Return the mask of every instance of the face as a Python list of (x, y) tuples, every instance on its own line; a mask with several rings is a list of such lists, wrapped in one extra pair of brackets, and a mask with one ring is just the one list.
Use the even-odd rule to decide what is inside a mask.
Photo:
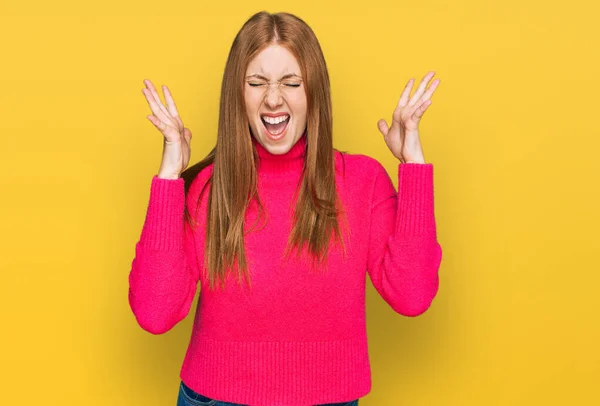
[[(306, 128), (306, 119), (307, 103), (304, 83), (297, 60), (287, 49), (279, 45), (271, 45), (264, 49), (251, 60), (246, 71), (244, 86), (244, 92), (245, 104), (252, 136), (266, 149), (271, 153), (276, 155), (287, 153), (303, 134)], [(272, 122), (266, 124), (264, 119)], [(278, 122), (288, 117), (286, 121)]]

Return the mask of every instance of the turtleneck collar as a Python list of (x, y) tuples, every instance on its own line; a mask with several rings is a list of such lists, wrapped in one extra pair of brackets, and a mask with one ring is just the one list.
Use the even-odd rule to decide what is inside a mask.
[(259, 157), (258, 172), (271, 177), (279, 175), (295, 173), (297, 174), (301, 173), (304, 164), (306, 151), (307, 139), (306, 131), (301, 136), (288, 152), (280, 155), (272, 154), (256, 140), (255, 136), (251, 136), (253, 144), (255, 145)]

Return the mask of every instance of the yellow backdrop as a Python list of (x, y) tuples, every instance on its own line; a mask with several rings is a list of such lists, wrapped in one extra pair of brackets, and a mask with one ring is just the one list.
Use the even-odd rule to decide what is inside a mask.
[(380, 118), (389, 119), (407, 80), (435, 69), (441, 82), (420, 127), (426, 162), (434, 163), (435, 205), (439, 240), (443, 249), (440, 292), (427, 313), (413, 319), (394, 314), (369, 283), (367, 309), (373, 388), (360, 405), (600, 405), (600, 396), (594, 388), (600, 379), (599, 256), (599, 109), (598, 6), (593, 1), (522, 1), (483, 2), (479, 0), (340, 2), (228, 1), (211, 4), (195, 1), (39, 1), (3, 4), (0, 14), (2, 156), (0, 160), (0, 267), (2, 404), (89, 405), (175, 405), (178, 388), (178, 374), (191, 331), (192, 314), (165, 335), (154, 336), (139, 328), (127, 302), (128, 274), (145, 215), (151, 177), (159, 170), (163, 137), (146, 118), (150, 111), (141, 91), (144, 78), (170, 86), (184, 121), (194, 132), (192, 163), (204, 157), (216, 140), (220, 82), (231, 40), (244, 21), (257, 10), (289, 11), (305, 19), (319, 36), (330, 71), (334, 109), (334, 145), (340, 149), (373, 156), (385, 165), (395, 182), (396, 162), (375, 125)]

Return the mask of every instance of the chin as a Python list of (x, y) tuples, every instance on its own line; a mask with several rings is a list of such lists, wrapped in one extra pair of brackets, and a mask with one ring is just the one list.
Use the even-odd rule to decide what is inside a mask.
[(275, 155), (281, 155), (287, 153), (292, 147), (294, 143), (293, 139), (291, 134), (283, 136), (283, 138), (277, 141), (273, 141), (266, 136), (263, 136), (262, 141), (263, 139), (263, 144), (267, 150), (271, 153)]

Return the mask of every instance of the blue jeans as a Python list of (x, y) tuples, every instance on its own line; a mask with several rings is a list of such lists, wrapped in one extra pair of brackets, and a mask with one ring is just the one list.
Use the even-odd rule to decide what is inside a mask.
[[(181, 381), (180, 384), (179, 395), (177, 401), (177, 406), (243, 406), (243, 405), (215, 400), (202, 395), (196, 392), (190, 388)], [(358, 399), (350, 402), (333, 403), (318, 405), (314, 406), (358, 406)]]

